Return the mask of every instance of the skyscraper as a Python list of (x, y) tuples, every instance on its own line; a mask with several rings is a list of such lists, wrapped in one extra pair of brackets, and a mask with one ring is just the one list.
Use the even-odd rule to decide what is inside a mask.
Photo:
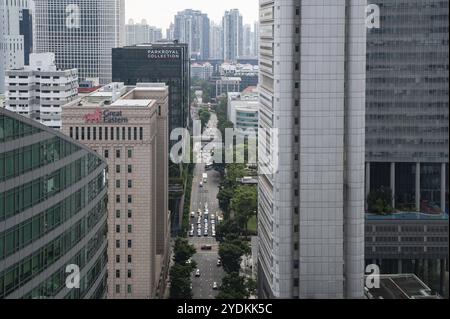
[[(106, 163), (94, 152), (57, 131), (15, 113), (0, 108), (0, 299), (39, 299), (48, 298), (65, 299), (104, 298), (106, 293), (107, 251), (107, 204)], [(76, 270), (80, 271), (80, 289), (71, 289), (66, 284), (68, 276)]]
[(40, 53), (47, 52), (53, 52), (56, 56), (57, 67), (61, 69), (78, 69), (80, 79), (93, 78), (99, 78), (100, 84), (106, 84), (111, 82), (111, 49), (124, 45), (125, 29), (125, 11), (124, 0), (35, 0), (36, 16), (36, 52)]
[(108, 298), (117, 299), (149, 299), (163, 296), (170, 257), (169, 252), (169, 234), (170, 225), (168, 205), (168, 124), (167, 120), (168, 88), (165, 84), (142, 84), (137, 87), (127, 87), (120, 83), (112, 83), (87, 96), (63, 106), (63, 133), (95, 150), (105, 158), (109, 166), (108, 209)]
[(4, 85), (5, 71), (9, 69), (20, 68), (29, 63), (29, 55), (32, 51), (33, 47), (33, 32), (32, 27), (33, 23), (29, 0), (15, 1), (0, 0), (0, 94), (4, 94), (5, 90)]
[(222, 59), (223, 57), (223, 44), (222, 35), (223, 37), (222, 29), (221, 25), (211, 22), (210, 29), (210, 59)]
[(223, 56), (224, 60), (229, 61), (236, 61), (243, 53), (243, 19), (238, 9), (233, 9), (229, 11), (226, 11), (223, 17), (222, 22), (222, 30), (223, 34), (222, 38), (223, 44)]
[(207, 15), (195, 10), (188, 9), (177, 13), (174, 22), (174, 40), (178, 40), (179, 42), (188, 44), (190, 57), (195, 59), (202, 60), (208, 59), (210, 55), (209, 51), (210, 49), (210, 21)]
[(243, 28), (243, 50), (242, 55), (246, 57), (250, 57), (252, 54), (252, 49), (253, 33), (249, 24), (245, 24)]
[(269, 171), (262, 172), (259, 179), (259, 293), (262, 298), (362, 298), (364, 291), (364, 170), (365, 60), (366, 48), (365, 0), (338, 0), (323, 2), (299, 0), (268, 0), (260, 3), (260, 99), (259, 123), (263, 130), (272, 130), (259, 137), (259, 156), (260, 166), (268, 164)]
[(380, 28), (373, 28), (368, 31), (367, 62), (367, 109), (366, 196), (382, 187), (392, 190), (393, 199), (392, 207), (404, 211), (436, 212), (448, 210), (449, 116), (449, 66), (448, 1), (432, 0), (428, 1), (414, 0), (375, 0), (371, 2), (379, 6), (382, 19)]
[(127, 46), (131, 45), (142, 44), (148, 44), (156, 42), (162, 39), (162, 30), (153, 26), (148, 25), (147, 21), (144, 19), (139, 23), (135, 23), (131, 18), (128, 23), (125, 27), (126, 33), (126, 38), (125, 42)]

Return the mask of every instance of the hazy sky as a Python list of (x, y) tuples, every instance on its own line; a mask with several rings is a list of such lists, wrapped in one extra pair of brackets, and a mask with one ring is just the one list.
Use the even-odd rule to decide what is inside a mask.
[(126, 4), (126, 23), (131, 18), (138, 22), (145, 18), (149, 24), (162, 28), (163, 34), (173, 20), (175, 14), (179, 11), (186, 9), (191, 9), (200, 10), (204, 13), (207, 13), (210, 19), (216, 22), (220, 22), (224, 12), (227, 10), (237, 8), (241, 13), (245, 23), (253, 24), (258, 18), (258, 0), (125, 0)]

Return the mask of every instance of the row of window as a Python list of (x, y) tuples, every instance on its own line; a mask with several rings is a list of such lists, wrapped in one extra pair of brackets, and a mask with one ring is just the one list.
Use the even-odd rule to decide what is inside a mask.
[(101, 141), (103, 140), (107, 141), (109, 140), (113, 141), (115, 140), (130, 141), (134, 140), (135, 141), (140, 140), (141, 142), (144, 138), (144, 131), (143, 127), (121, 127), (123, 128), (117, 127), (69, 127), (69, 135), (72, 139), (79, 140), (91, 140), (95, 141), (97, 140)]
[(6, 153), (0, 153), (0, 182), (16, 177), (33, 170), (58, 161), (80, 150), (78, 146), (57, 137), (52, 138), (52, 139), (14, 150)]
[[(27, 220), (0, 234), (0, 260), (1, 260), (15, 253), (35, 241), (44, 236), (63, 224), (76, 215), (90, 203), (105, 187), (100, 185), (101, 181), (92, 181), (91, 183), (80, 190), (46, 211)], [(88, 228), (97, 223), (101, 214), (107, 208), (107, 201), (104, 197), (84, 218)]]
[(41, 132), (40, 128), (26, 124), (23, 122), (7, 116), (0, 114), (0, 143), (6, 142), (17, 139), (21, 138)]
[[(79, 223), (53, 241), (4, 271), (0, 273), (0, 298), (2, 298), (30, 281), (43, 271), (59, 260), (88, 235), (92, 229), (88, 229), (86, 223), (80, 221)], [(89, 241), (80, 257), (79, 262), (73, 263), (81, 267), (85, 265), (95, 254), (103, 243), (107, 232), (106, 223), (93, 239)], [(101, 213), (106, 214), (106, 209)]]
[(87, 154), (86, 156), (52, 173), (25, 184), (19, 186), (4, 193), (0, 193), (0, 221), (4, 220), (21, 213), (27, 209), (42, 202), (55, 195), (76, 183), (94, 171), (101, 163), (100, 159), (96, 156), (92, 154)]

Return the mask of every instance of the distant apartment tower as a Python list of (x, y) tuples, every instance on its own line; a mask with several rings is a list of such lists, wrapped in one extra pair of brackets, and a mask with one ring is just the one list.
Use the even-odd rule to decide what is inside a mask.
[(261, 298), (362, 298), (364, 294), (364, 165), (365, 56), (366, 52), (365, 0), (323, 2), (292, 0), (260, 0), (260, 38), (261, 42), (260, 61), (260, 104), (259, 119), (260, 127), (265, 130), (276, 129), (259, 138), (259, 157), (260, 167), (267, 165), (270, 170), (262, 172), (259, 179), (259, 243), (258, 290)]
[(131, 18), (128, 23), (125, 27), (126, 33), (125, 42), (127, 46), (141, 44), (148, 44), (156, 42), (162, 39), (162, 30), (153, 26), (149, 26), (146, 20), (144, 19), (139, 23), (135, 23)]
[(111, 49), (124, 45), (125, 31), (125, 13), (124, 0), (35, 0), (36, 30), (35, 34), (36, 42), (36, 53), (51, 52), (55, 53), (57, 66), (60, 69), (70, 69), (74, 68), (78, 70), (80, 79), (93, 78), (99, 78), (101, 84), (111, 83)]
[(189, 52), (190, 57), (197, 60), (205, 60), (210, 58), (210, 21), (208, 15), (196, 10), (187, 9), (176, 14), (174, 22), (174, 39), (180, 41), (178, 42), (188, 44)]
[(239, 57), (243, 55), (243, 31), (243, 19), (238, 9), (232, 9), (231, 11), (226, 11), (223, 17), (222, 22), (222, 26), (223, 56), (224, 61), (236, 61)]
[(63, 132), (69, 136), (96, 151), (104, 157), (108, 164), (108, 196), (109, 200), (108, 209), (108, 299), (149, 299), (163, 296), (169, 262), (169, 236), (170, 222), (168, 206), (168, 87), (164, 84), (140, 84), (136, 87), (127, 87), (120, 83), (112, 83), (89, 95), (66, 105), (63, 109)]
[(383, 0), (375, 0), (371, 3), (378, 5), (380, 9), (381, 27), (368, 30), (367, 60), (366, 163), (366, 195), (383, 187), (392, 191), (393, 198), (392, 207), (402, 211), (448, 211), (449, 115), (449, 43), (449, 2), (436, 0), (427, 1), (415, 0), (405, 1)]
[(175, 42), (161, 42), (148, 45), (139, 45), (113, 49), (112, 54), (113, 76), (113, 80), (117, 82), (123, 82), (127, 85), (135, 85), (138, 83), (164, 83), (169, 86), (169, 130), (187, 127), (189, 118), (190, 80), (190, 60), (188, 52), (188, 45)]
[[(106, 162), (99, 156), (81, 144), (75, 142), (59, 132), (10, 111), (0, 108), (0, 299), (100, 299), (106, 296), (107, 256), (107, 205)], [(75, 266), (79, 267), (80, 275), (80, 289), (70, 289), (66, 284), (69, 268), (71, 273), (76, 270)]]
[(32, 53), (30, 56), (30, 65), (22, 68), (6, 71), (6, 109), (27, 117), (31, 118), (49, 127), (56, 129), (61, 129), (61, 113), (63, 105), (77, 98), (78, 92), (78, 74), (76, 69), (66, 70), (57, 70), (55, 63), (55, 57), (53, 53), (46, 53), (36, 54)]
[(5, 71), (11, 69), (20, 68), (29, 63), (29, 55), (32, 51), (33, 47), (33, 23), (31, 11), (31, 2), (28, 0), (18, 1), (0, 0), (0, 94), (5, 93), (4, 83)]
[(258, 57), (259, 55), (259, 45), (260, 39), (259, 30), (260, 26), (258, 21), (254, 22), (253, 32), (252, 51), (254, 56)]
[(211, 22), (210, 29), (210, 59), (222, 59), (223, 57), (223, 50), (222, 29), (221, 25)]
[(252, 49), (253, 33), (250, 24), (245, 24), (243, 27), (243, 45), (242, 56), (247, 57), (249, 57), (253, 55)]

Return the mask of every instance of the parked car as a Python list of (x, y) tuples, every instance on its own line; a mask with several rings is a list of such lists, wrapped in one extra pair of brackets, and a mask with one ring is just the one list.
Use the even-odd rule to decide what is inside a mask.
[(212, 250), (212, 246), (210, 245), (203, 245), (201, 248), (201, 250), (208, 251)]
[(217, 282), (214, 282), (213, 285), (213, 290), (218, 290), (218, 286)]
[(218, 267), (221, 267), (222, 265), (222, 263), (220, 259), (218, 259), (217, 264)]
[(195, 216), (195, 212), (191, 212), (191, 218), (194, 218)]
[(194, 237), (194, 232), (192, 229), (189, 233), (190, 238), (191, 237)]
[(196, 276), (197, 278), (201, 276), (200, 269), (197, 269), (195, 274), (195, 278)]

